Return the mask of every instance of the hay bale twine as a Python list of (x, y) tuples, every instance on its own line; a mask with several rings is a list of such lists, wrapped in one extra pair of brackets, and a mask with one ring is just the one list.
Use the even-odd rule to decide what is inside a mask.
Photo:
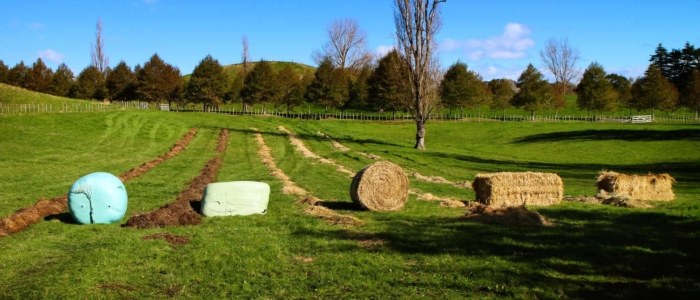
[(675, 199), (673, 188), (674, 179), (668, 174), (629, 175), (610, 171), (602, 171), (596, 183), (599, 190), (603, 190), (608, 193), (622, 195), (627, 195), (632, 199), (637, 200), (670, 201)]
[(557, 174), (551, 173), (521, 172), (500, 172), (502, 173), (480, 174), (477, 175), (472, 185), (476, 195), (476, 200), (482, 204), (509, 207), (527, 205), (547, 206), (561, 203), (563, 196), (563, 183), (561, 179)]
[(366, 209), (380, 211), (392, 211), (399, 210), (403, 208), (408, 198), (409, 186), (409, 180), (400, 166), (386, 161), (382, 161), (368, 165), (356, 174), (351, 185), (350, 192), (353, 202)]

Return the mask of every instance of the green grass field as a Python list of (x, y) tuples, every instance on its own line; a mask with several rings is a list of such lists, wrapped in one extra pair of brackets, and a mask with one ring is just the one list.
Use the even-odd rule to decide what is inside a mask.
[[(409, 123), (342, 121), (307, 121), (194, 113), (169, 113), (154, 111), (125, 111), (117, 112), (49, 114), (26, 116), (0, 116), (0, 217), (4, 217), (43, 198), (65, 194), (73, 182), (83, 175), (99, 171), (120, 174), (167, 151), (191, 127), (201, 128), (186, 151), (126, 184), (130, 202), (127, 214), (152, 210), (172, 201), (213, 155), (220, 127), (232, 131), (217, 181), (254, 180), (269, 183), (272, 190), (267, 216), (207, 218), (198, 226), (140, 230), (121, 228), (121, 224), (76, 226), (65, 213), (41, 222), (20, 233), (0, 239), (0, 299), (229, 298), (283, 299), (392, 298), (550, 299), (695, 298), (700, 297), (700, 172), (700, 129), (699, 125), (579, 123), (440, 122), (428, 124), (427, 151), (412, 150), (415, 126)], [(441, 208), (436, 202), (419, 201), (412, 195), (402, 212), (373, 212), (356, 210), (349, 198), (350, 179), (330, 166), (301, 156), (276, 127), (282, 125), (293, 132), (313, 151), (356, 171), (372, 161), (356, 153), (363, 150), (425, 175), (442, 176), (453, 181), (472, 180), (476, 173), (503, 171), (532, 171), (555, 172), (564, 179), (566, 195), (594, 195), (597, 172), (605, 169), (632, 173), (667, 172), (676, 178), (677, 200), (647, 210), (569, 203), (544, 208), (532, 207), (553, 222), (555, 227), (505, 227), (471, 222), (463, 218), (466, 209)], [(332, 226), (304, 214), (294, 197), (280, 194), (281, 182), (271, 176), (256, 154), (258, 150), (251, 127), (260, 129), (279, 167), (301, 187), (327, 201), (338, 212), (355, 216), (367, 223), (359, 228)], [(474, 200), (474, 192), (446, 185), (421, 182), (411, 179), (411, 187), (438, 195)], [(166, 232), (189, 237), (190, 243), (174, 248), (162, 240), (140, 240), (143, 235)], [(332, 136), (352, 151), (338, 152), (317, 130)], [(365, 247), (358, 241), (369, 238), (384, 241), (373, 246)]]

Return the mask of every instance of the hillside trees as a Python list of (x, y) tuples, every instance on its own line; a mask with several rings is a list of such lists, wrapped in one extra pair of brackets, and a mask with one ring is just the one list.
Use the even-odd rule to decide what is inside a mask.
[(7, 76), (8, 70), (9, 72), (9, 67), (6, 65), (4, 63), (1, 59), (0, 61), (0, 83), (6, 83)]
[(409, 104), (415, 118), (416, 128), (416, 143), (414, 148), (425, 151), (425, 125), (431, 112), (437, 104), (441, 74), (438, 62), (434, 55), (437, 47), (434, 37), (439, 31), (441, 27), (441, 15), (440, 4), (447, 0), (394, 0), (394, 21), (396, 29), (396, 36), (399, 48), (409, 70), (408, 75), (412, 93), (412, 100)]
[(222, 105), (230, 86), (228, 77), (218, 60), (214, 59), (211, 55), (207, 55), (195, 68), (186, 87), (186, 97), (189, 102), (209, 104), (216, 106)]
[(344, 69), (334, 68), (331, 58), (325, 58), (314, 73), (314, 78), (307, 90), (306, 96), (309, 101), (324, 106), (326, 114), (329, 108), (341, 107), (347, 99), (349, 94), (349, 89), (350, 79), (347, 73)]
[(454, 108), (460, 108), (460, 119), (463, 114), (463, 107), (472, 108), (478, 107), (480, 112), (480, 106), (488, 103), (490, 99), (487, 87), (482, 81), (482, 77), (474, 71), (469, 70), (465, 63), (458, 61), (447, 70), (440, 85), (440, 95), (444, 106), (450, 109), (450, 114)]
[(19, 87), (26, 87), (26, 81), (27, 75), (29, 70), (22, 60), (7, 71), (6, 80), (7, 84)]
[(686, 43), (683, 49), (672, 49), (670, 52), (660, 44), (656, 48), (655, 53), (651, 56), (649, 61), (659, 69), (662, 74), (672, 82), (677, 89), (682, 91), (686, 82), (692, 71), (700, 69), (700, 49), (696, 49), (693, 45)]
[(252, 69), (245, 78), (244, 82), (245, 84), (241, 91), (241, 96), (245, 104), (254, 105), (258, 103), (262, 104), (262, 110), (265, 114), (265, 105), (275, 103), (280, 94), (276, 79), (276, 75), (268, 62), (261, 60)]
[(353, 19), (337, 19), (327, 26), (327, 30), (328, 41), (324, 44), (320, 50), (313, 52), (312, 57), (319, 66), (325, 59), (330, 59), (334, 68), (358, 71), (372, 59), (370, 52), (366, 50), (367, 45), (366, 40), (366, 32), (360, 28), (359, 23)]
[[(243, 102), (241, 95), (241, 92), (244, 86), (245, 73), (242, 69), (230, 82), (227, 92), (224, 99), (228, 103), (239, 102)], [(245, 103), (241, 103), (243, 104), (243, 111), (246, 112), (247, 108)]]
[(287, 114), (289, 114), (291, 108), (301, 105), (304, 99), (305, 89), (303, 78), (296, 74), (290, 66), (286, 65), (277, 75), (277, 81), (279, 88), (279, 95), (277, 103), (280, 106), (286, 107)]
[(505, 79), (494, 79), (489, 82), (488, 85), (492, 95), (492, 101), (489, 107), (493, 110), (503, 110), (503, 119), (505, 122), (506, 114), (506, 109), (512, 106), (511, 101), (514, 96), (516, 92), (513, 84), (511, 80)]
[(76, 81), (76, 85), (72, 96), (75, 98), (84, 99), (104, 99), (106, 92), (103, 73), (96, 67), (91, 65), (81, 71)]
[(171, 97), (183, 84), (180, 71), (178, 68), (166, 63), (155, 53), (145, 65), (137, 71), (137, 96), (142, 99), (148, 101), (157, 102), (166, 101), (170, 104), (172, 102)]
[(68, 67), (65, 63), (61, 63), (56, 70), (53, 75), (49, 89), (49, 93), (58, 96), (68, 96), (74, 83), (75, 77), (73, 72)]
[(551, 88), (548, 82), (544, 78), (543, 74), (538, 71), (531, 63), (528, 66), (519, 77), (516, 84), (520, 91), (513, 97), (512, 102), (513, 106), (520, 107), (531, 112), (531, 120), (534, 121), (535, 115), (535, 111), (541, 110), (548, 107), (548, 99), (551, 95)]
[(380, 110), (392, 110), (393, 114), (398, 110), (405, 109), (412, 96), (410, 84), (408, 80), (408, 68), (403, 59), (397, 50), (392, 50), (379, 60), (377, 66), (368, 79), (368, 90), (370, 102), (368, 103), (372, 108)]
[(38, 58), (37, 60), (27, 72), (25, 87), (30, 90), (45, 93), (47, 92), (53, 76), (53, 71), (45, 65), (41, 58)]
[(630, 109), (630, 114), (633, 107), (631, 102), (632, 100), (631, 88), (632, 84), (632, 80), (618, 74), (611, 73), (606, 76), (607, 80), (611, 83), (612, 87), (615, 91), (618, 99), (618, 104), (622, 107)]
[(652, 63), (647, 69), (642, 77), (635, 81), (632, 87), (632, 94), (635, 107), (638, 111), (642, 109), (651, 109), (653, 117), (656, 109), (660, 109), (664, 111), (672, 110), (676, 106), (678, 99), (678, 93), (675, 87), (663, 74), (661, 70)]
[(608, 79), (603, 66), (596, 62), (592, 62), (585, 71), (581, 80), (577, 87), (578, 98), (577, 101), (577, 106), (581, 109), (585, 109), (594, 112), (594, 120), (597, 116), (597, 112), (599, 111), (603, 112), (615, 110), (617, 107), (617, 93)]
[(114, 69), (109, 71), (105, 81), (107, 98), (111, 100), (131, 100), (135, 98), (134, 84), (133, 83), (135, 75), (131, 68), (122, 60)]
[(369, 103), (370, 99), (370, 89), (369, 80), (373, 73), (372, 68), (368, 65), (362, 68), (355, 79), (352, 82), (349, 88), (349, 98), (343, 108), (360, 108), (364, 109), (368, 108)]

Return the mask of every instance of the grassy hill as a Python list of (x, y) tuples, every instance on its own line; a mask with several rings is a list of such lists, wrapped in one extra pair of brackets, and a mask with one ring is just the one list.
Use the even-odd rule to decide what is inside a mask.
[[(296, 73), (302, 75), (315, 72), (316, 68), (312, 66), (307, 65), (300, 63), (291, 62), (273, 61), (268, 61), (274, 71), (278, 72), (286, 66), (290, 66)], [(243, 66), (242, 62), (237, 64), (225, 65), (224, 68), (227, 73), (231, 79), (235, 78), (243, 70)], [(182, 76), (187, 82), (192, 74), (187, 74), (187, 75)], [(258, 62), (251, 62), (251, 67), (254, 67)]]
[(80, 100), (46, 94), (27, 90), (22, 88), (0, 83), (0, 103), (7, 104), (24, 104), (33, 103), (40, 104), (63, 103), (71, 103), (84, 102), (84, 100)]

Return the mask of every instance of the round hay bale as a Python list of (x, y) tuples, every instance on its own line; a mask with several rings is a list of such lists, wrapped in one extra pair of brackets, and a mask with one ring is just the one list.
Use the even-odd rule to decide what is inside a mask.
[(353, 202), (366, 209), (380, 211), (390, 211), (399, 210), (403, 208), (408, 198), (409, 186), (409, 180), (400, 166), (386, 161), (382, 161), (368, 165), (356, 174), (351, 185), (350, 192)]

